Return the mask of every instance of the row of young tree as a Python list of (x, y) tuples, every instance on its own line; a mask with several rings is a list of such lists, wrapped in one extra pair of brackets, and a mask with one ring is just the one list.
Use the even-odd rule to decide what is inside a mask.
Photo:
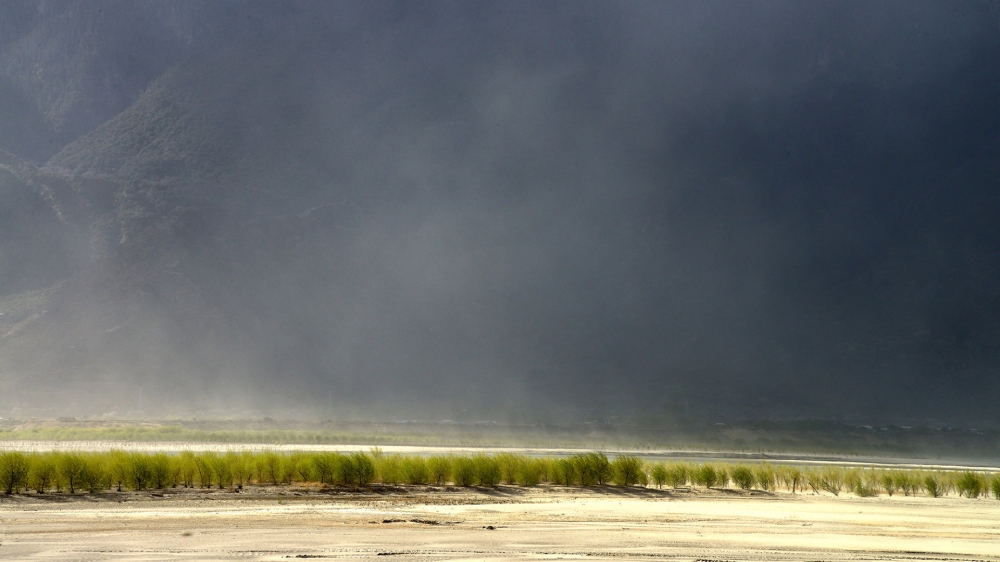
[(906, 496), (921, 494), (932, 497), (939, 497), (952, 493), (971, 498), (991, 495), (1000, 500), (1000, 475), (983, 472), (845, 467), (840, 466), (808, 467), (762, 463), (754, 465), (709, 464), (693, 465), (682, 463), (655, 463), (649, 470), (650, 481), (659, 488), (666, 485), (676, 488), (690, 484), (708, 488), (733, 486), (745, 490), (754, 489), (768, 491), (783, 489), (792, 493), (810, 491), (817, 494), (827, 492), (836, 495), (846, 491), (862, 497), (902, 494)]
[(583, 453), (564, 458), (538, 457), (510, 453), (436, 456), (386, 455), (376, 448), (366, 453), (280, 453), (272, 451), (184, 452), (177, 454), (115, 451), (90, 453), (70, 452), (29, 453), (10, 451), (0, 453), (0, 492), (68, 493), (201, 487), (238, 490), (248, 485), (268, 486), (311, 484), (360, 488), (377, 483), (386, 484), (481, 486), (513, 485), (529, 487), (544, 484), (564, 486), (648, 486), (678, 488), (693, 486), (708, 488), (733, 487), (748, 490), (830, 493), (836, 495), (846, 491), (864, 497), (885, 494), (941, 496), (953, 493), (970, 498), (991, 495), (1000, 500), (1000, 475), (980, 472), (937, 471), (842, 467), (838, 466), (802, 467), (792, 465), (664, 462), (647, 462), (634, 455), (622, 454), (610, 459), (601, 452)]

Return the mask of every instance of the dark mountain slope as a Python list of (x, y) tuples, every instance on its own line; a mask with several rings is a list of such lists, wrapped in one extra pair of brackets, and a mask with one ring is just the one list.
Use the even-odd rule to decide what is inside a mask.
[[(70, 413), (195, 411), (218, 407), (314, 412), (333, 402), (340, 412), (401, 416), (504, 415), (541, 404), (548, 413), (649, 410), (659, 417), (849, 416), (990, 418), (1000, 355), (995, 178), (1000, 74), (984, 63), (1000, 53), (989, 5), (959, 4), (887, 12), (864, 3), (758, 8), (700, 4), (614, 9), (598, 3), (544, 4), (526, 12), (504, 5), (441, 4), (327, 5), (287, 2), (219, 4), (222, 8), (170, 11), (158, 3), (135, 3), (104, 17), (75, 2), (1, 45), (8, 61), (47, 61), (39, 83), (6, 75), (22, 98), (8, 97), (9, 108), (31, 100), (46, 125), (29, 111), (17, 130), (68, 132), (44, 166), (10, 160), (8, 216), (37, 217), (9, 223), (10, 258), (38, 269), (20, 284), (0, 286), (0, 305), (18, 313), (0, 344), (0, 409), (49, 407)], [(126, 45), (147, 58), (130, 74)], [(138, 21), (141, 39), (114, 31)], [(97, 41), (81, 55), (68, 46)]]
[(14, 0), (5, 4), (0, 16), (0, 115), (19, 113), (30, 104), (27, 115), (39, 114), (44, 120), (44, 127), (29, 121), (33, 130), (22, 136), (16, 126), (2, 120), (2, 137), (24, 139), (29, 141), (6, 149), (24, 157), (42, 162), (65, 145), (127, 108), (152, 81), (185, 56), (189, 50), (202, 41), (207, 19), (233, 4), (225, 2), (217, 3), (217, 9), (201, 11), (191, 3), (134, 2), (115, 0), (84, 1), (66, 0), (27, 2)]
[(79, 263), (74, 258), (79, 249), (73, 242), (74, 227), (58, 213), (45, 193), (26, 182), (24, 174), (25, 164), (12, 156), (0, 153), (0, 285), (3, 289), (4, 294), (49, 286), (68, 276)]

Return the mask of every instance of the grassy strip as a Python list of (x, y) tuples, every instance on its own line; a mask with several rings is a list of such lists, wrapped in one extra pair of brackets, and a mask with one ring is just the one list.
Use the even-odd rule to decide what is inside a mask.
[[(565, 432), (520, 432), (474, 427), (435, 429), (434, 433), (411, 430), (405, 427), (392, 427), (375, 431), (365, 427), (344, 430), (310, 429), (194, 429), (175, 426), (144, 427), (140, 426), (118, 427), (42, 427), (11, 429), (0, 428), (0, 441), (84, 441), (172, 443), (218, 443), (276, 445), (373, 445), (381, 446), (398, 445), (429, 446), (512, 447), (627, 448), (650, 448), (649, 442), (633, 436), (616, 434), (603, 436)], [(688, 446), (697, 447), (696, 441)]]
[(995, 455), (995, 443), (1000, 434), (915, 429), (885, 428), (878, 431), (839, 424), (817, 426), (792, 424), (779, 425), (758, 423), (762, 427), (694, 426), (669, 430), (624, 426), (496, 426), (471, 424), (343, 422), (278, 422), (265, 418), (261, 420), (144, 422), (138, 421), (28, 421), (0, 420), (0, 441), (68, 441), (218, 443), (274, 445), (411, 445), (465, 447), (538, 447), (592, 450), (647, 450), (656, 449), (793, 454), (855, 455), (924, 457), (991, 458)]
[(361, 435), (345, 432), (302, 430), (210, 430), (190, 429), (174, 426), (157, 427), (59, 428), (36, 428), (12, 430), (0, 430), (0, 440), (82, 441), (80, 440), (138, 442), (200, 442), (223, 443), (277, 444), (353, 444), (354, 441), (381, 444), (392, 444), (400, 438), (393, 435)]
[(15, 451), (0, 452), (0, 493), (69, 493), (202, 487), (235, 490), (247, 485), (274, 486), (309, 483), (334, 486), (365, 487), (376, 483), (387, 484), (479, 486), (514, 485), (528, 487), (544, 484), (567, 486), (631, 486), (727, 488), (768, 491), (850, 493), (863, 497), (898, 494), (937, 497), (953, 494), (970, 498), (991, 495), (1000, 500), (1000, 475), (980, 472), (836, 467), (801, 467), (788, 465), (711, 463), (647, 462), (634, 455), (620, 455), (610, 459), (601, 452), (584, 453), (565, 458), (537, 457), (511, 453), (435, 456), (385, 454), (376, 447), (367, 453), (291, 453), (238, 451), (167, 454), (117, 450), (91, 453), (69, 452), (26, 453)]

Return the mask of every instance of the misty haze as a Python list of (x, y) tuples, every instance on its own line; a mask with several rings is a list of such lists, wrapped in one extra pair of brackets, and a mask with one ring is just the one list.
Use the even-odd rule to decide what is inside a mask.
[(641, 425), (818, 419), (864, 424), (996, 426), (1000, 389), (1000, 5), (992, 2), (211, 2), (6, 0), (0, 8), (0, 417), (212, 417), (543, 423), (622, 420)]
[(434, 561), (499, 560), (1000, 561), (1000, 0), (336, 0), (0, 0), (0, 561), (383, 559)]

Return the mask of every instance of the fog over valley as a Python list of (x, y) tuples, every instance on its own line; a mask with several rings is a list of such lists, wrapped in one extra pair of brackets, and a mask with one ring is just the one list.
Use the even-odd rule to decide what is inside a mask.
[(1000, 189), (1000, 5), (992, 2), (475, 2), (6, 1), (0, 10), (0, 417), (129, 417), (206, 416), (557, 423), (614, 419), (651, 422), (824, 419), (862, 423), (1000, 425)]

